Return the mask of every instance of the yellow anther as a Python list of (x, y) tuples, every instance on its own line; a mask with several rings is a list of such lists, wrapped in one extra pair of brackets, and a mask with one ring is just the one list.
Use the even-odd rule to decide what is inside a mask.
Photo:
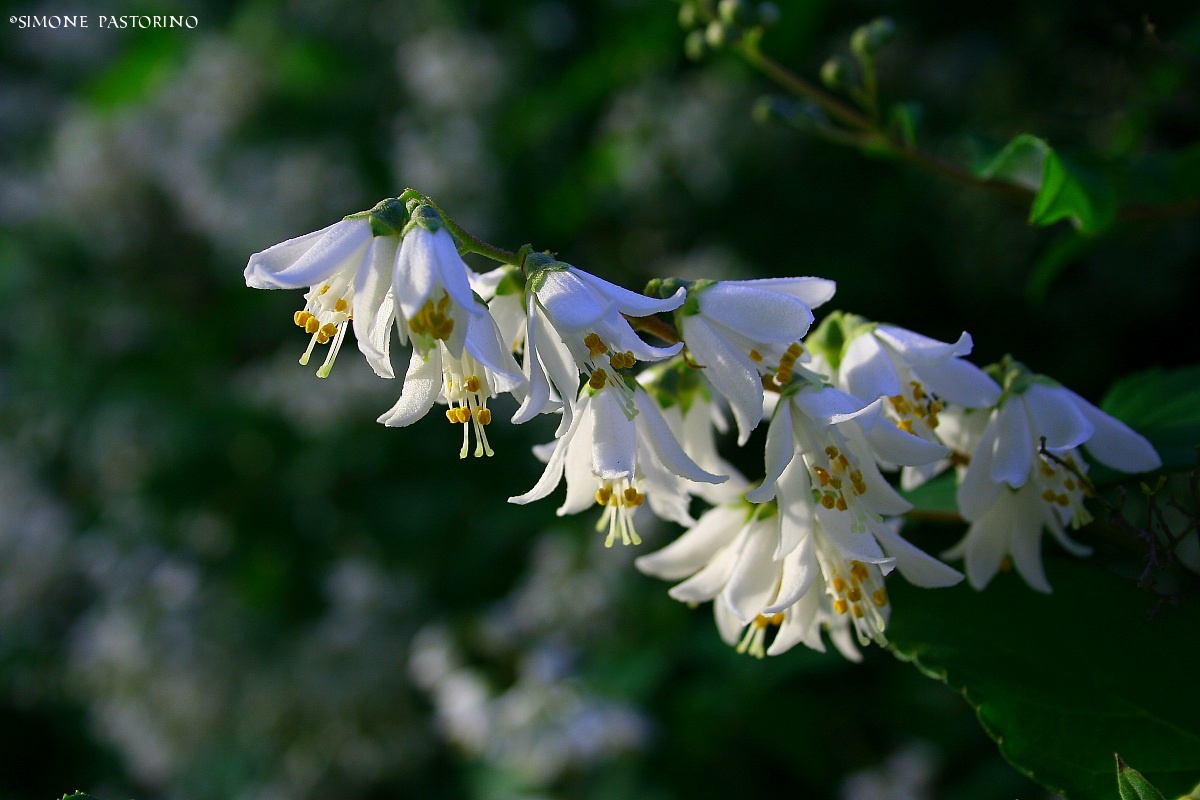
[(326, 344), (329, 340), (329, 335), (322, 330), (316, 334), (316, 342), (319, 344)]
[(939, 424), (939, 420), (936, 414), (931, 413), (926, 422), (927, 426), (932, 430), (937, 428)]
[(842, 487), (842, 482), (841, 478), (835, 476), (830, 478), (830, 485), (832, 489), (836, 490), (840, 490)]
[(925, 396), (925, 392), (920, 383), (916, 381), (911, 381), (912, 388), (912, 395), (914, 400), (921, 401)]
[(827, 486), (830, 482), (830, 476), (827, 470), (818, 466), (814, 468), (814, 472), (821, 486)]
[(320, 333), (324, 335), (327, 338), (332, 338), (337, 332), (337, 326), (331, 323), (327, 323), (320, 328)]
[(334, 303), (334, 308), (335, 312), (343, 312), (347, 310), (348, 306), (347, 302), (344, 298), (340, 298)]
[(930, 413), (935, 415), (939, 413), (944, 408), (944, 404), (940, 401), (934, 401), (929, 404), (929, 409)]
[(900, 420), (897, 424), (899, 428), (909, 434), (913, 434), (913, 428), (911, 420), (906, 418)]
[(756, 350), (752, 349), (748, 354), (749, 357), (753, 362), (758, 363), (763, 360), (763, 356)]
[(924, 406), (918, 405), (913, 409), (913, 414), (919, 418), (925, 418), (928, 414), (928, 412)]
[(305, 327), (307, 322), (313, 315), (306, 310), (300, 310), (295, 312), (293, 319), (295, 323), (298, 327)]
[(317, 333), (321, 327), (319, 322), (316, 317), (310, 314), (306, 320), (304, 326), (306, 333), (313, 334)]
[(644, 497), (642, 494), (632, 487), (627, 487), (623, 493), (626, 504), (630, 506), (638, 506), (642, 504)]
[(445, 413), (447, 420), (451, 423), (458, 423), (457, 414), (457, 408), (448, 408)]
[(872, 594), (872, 599), (876, 606), (883, 607), (887, 605), (888, 601), (886, 590), (882, 588), (878, 588)]
[(480, 379), (476, 376), (473, 375), (466, 379), (465, 386), (465, 390), (469, 393), (478, 393), (481, 385)]
[(475, 412), (475, 417), (481, 425), (489, 425), (492, 419), (492, 414), (490, 409), (486, 408), (478, 408)]
[(867, 488), (864, 482), (852, 482), (852, 490), (855, 495), (862, 495), (867, 492)]
[(831, 459), (835, 459), (839, 456), (840, 452), (836, 446), (830, 445), (825, 448), (825, 452), (827, 456)]
[(852, 483), (857, 484), (863, 483), (863, 476), (861, 470), (856, 470), (849, 472), (849, 477)]
[(1069, 497), (1065, 494), (1058, 494), (1055, 500), (1059, 506), (1065, 507), (1069, 505)]
[(596, 501), (601, 505), (607, 505), (612, 497), (612, 489), (611, 484), (607, 484), (597, 490), (595, 496)]
[(1077, 485), (1071, 477), (1067, 477), (1064, 481), (1063, 485), (1065, 489), (1069, 491), (1073, 491), (1076, 489)]
[(327, 284), (321, 287), (318, 293), (320, 295), (324, 295), (331, 287)]
[(827, 509), (832, 509), (835, 504), (835, 496), (831, 493), (826, 493), (822, 495), (820, 503)]
[(608, 352), (608, 346), (602, 341), (597, 333), (593, 332), (587, 335), (584, 339), (584, 343), (589, 351), (589, 355), (593, 358)]
[(835, 577), (833, 581), (833, 587), (836, 593), (843, 594), (847, 585), (846, 580), (840, 577)]
[(845, 500), (844, 496), (838, 496), (834, 504), (836, 509), (840, 511), (846, 511), (848, 507), (847, 501)]
[(588, 382), (590, 387), (597, 390), (601, 389), (606, 383), (608, 376), (605, 370), (601, 369), (593, 370)]
[(786, 355), (790, 356), (792, 361), (798, 358), (803, 352), (802, 346), (798, 343), (793, 343), (787, 348)]
[(846, 600), (839, 598), (834, 601), (833, 606), (834, 610), (839, 614), (845, 614), (849, 607), (849, 605)]
[(853, 613), (856, 618), (863, 618), (864, 614), (863, 610), (861, 606), (856, 603), (853, 607)]
[(844, 471), (849, 468), (849, 462), (847, 458), (844, 454), (839, 454), (837, 458), (837, 465), (839, 469)]
[(860, 601), (862, 596), (860, 589), (856, 586), (852, 587), (846, 595), (849, 601), (856, 603)]
[(863, 562), (855, 560), (851, 564), (851, 574), (860, 581), (865, 581), (869, 575), (867, 568)]
[(1040, 470), (1043, 475), (1049, 477), (1053, 476), (1055, 474), (1055, 470), (1048, 464), (1043, 461), (1040, 467)]
[(1041, 496), (1044, 501), (1053, 503), (1056, 499), (1054, 491), (1050, 489), (1045, 489)]

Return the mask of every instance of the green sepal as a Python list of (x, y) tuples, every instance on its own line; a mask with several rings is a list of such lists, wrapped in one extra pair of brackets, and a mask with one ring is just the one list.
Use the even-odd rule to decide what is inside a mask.
[(373, 236), (398, 236), (405, 226), (408, 214), (404, 204), (398, 198), (389, 198), (378, 202), (366, 215), (369, 221)]
[(570, 265), (558, 260), (546, 253), (532, 252), (525, 257), (526, 291), (538, 292), (543, 285), (546, 275), (552, 272), (558, 272), (570, 269)]
[(1162, 794), (1136, 770), (1128, 766), (1119, 755), (1115, 755), (1117, 767), (1117, 783), (1121, 800), (1165, 800)]
[(445, 227), (445, 223), (440, 213), (432, 206), (428, 204), (421, 204), (412, 209), (410, 221), (402, 228), (405, 236), (415, 226), (419, 226), (430, 232), (435, 233)]
[(842, 311), (833, 311), (804, 340), (805, 345), (810, 351), (823, 356), (833, 370), (838, 370), (847, 345), (855, 338), (871, 331), (878, 327), (878, 323), (869, 321), (860, 316)]
[(678, 311), (679, 315), (686, 316), (698, 315), (700, 313), (699, 302), (699, 297), (700, 293), (712, 286), (716, 285), (717, 281), (709, 279), (703, 279), (687, 283), (687, 293), (684, 303)]
[(757, 521), (766, 520), (774, 517), (778, 512), (777, 502), (773, 500), (759, 504), (755, 504), (749, 519), (753, 521)]
[(689, 412), (698, 395), (706, 401), (712, 401), (701, 375), (701, 370), (689, 365), (682, 355), (654, 365), (643, 371), (644, 381), (643, 387), (651, 396), (659, 407), (665, 409), (678, 405), (685, 416)]

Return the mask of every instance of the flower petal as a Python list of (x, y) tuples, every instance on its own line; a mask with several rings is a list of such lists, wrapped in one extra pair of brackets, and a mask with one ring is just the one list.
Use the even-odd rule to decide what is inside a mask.
[(414, 350), (411, 355), (400, 398), (392, 408), (379, 417), (377, 421), (389, 427), (406, 427), (426, 415), (441, 392), (441, 359), (440, 350), (435, 348), (424, 358)]
[(951, 586), (961, 582), (964, 576), (958, 571), (931, 556), (913, 545), (901, 536), (893, 524), (878, 525), (872, 530), (885, 553), (896, 559), (896, 566), (901, 575), (913, 585), (927, 588)]
[(353, 298), (353, 329), (360, 350), (377, 375), (386, 378), (394, 378), (394, 371), (390, 361), (390, 324), (394, 306), (392, 302), (387, 303), (387, 318), (380, 325), (380, 315), (391, 287), (391, 266), (394, 262), (398, 241), (394, 236), (373, 237), (355, 278), (355, 290)]
[(659, 299), (632, 292), (589, 273), (572, 267), (572, 271), (587, 284), (616, 305), (620, 312), (636, 318), (674, 310), (684, 303), (686, 296), (686, 290), (681, 288), (669, 298)]
[(755, 341), (768, 343), (783, 344), (799, 341), (807, 332), (813, 321), (813, 314), (807, 305), (793, 297), (734, 281), (717, 283), (696, 292), (700, 314)]
[(964, 331), (955, 343), (946, 343), (900, 327), (881, 325), (875, 329), (874, 333), (878, 338), (903, 356), (905, 361), (911, 364), (927, 364), (940, 363), (957, 356), (965, 356), (971, 352), (973, 345), (971, 336)]
[(811, 589), (815, 580), (820, 574), (819, 565), (816, 558), (814, 536), (808, 536), (801, 540), (798, 549), (786, 557), (783, 562), (782, 575), (774, 602), (768, 607), (763, 609), (762, 613), (769, 614), (780, 613), (794, 604)]
[(637, 435), (635, 422), (627, 417), (613, 388), (605, 388), (596, 393), (591, 400), (592, 447), (593, 473), (602, 480), (609, 481), (634, 478), (637, 461)]
[(1093, 426), (1063, 388), (1032, 383), (1021, 396), (1031, 420), (1035, 445), (1045, 436), (1047, 449), (1057, 450), (1078, 447), (1093, 434)]
[(994, 405), (998, 400), (1002, 391), (1001, 387), (980, 368), (960, 358), (951, 358), (941, 363), (913, 366), (913, 373), (926, 387), (939, 397), (950, 402), (966, 408), (986, 408)]
[(750, 523), (735, 567), (722, 593), (722, 598), (743, 622), (748, 623), (774, 598), (779, 583), (782, 566), (773, 560), (771, 556), (776, 548), (776, 536), (774, 524), (759, 522)]
[(791, 277), (789, 278), (775, 278), (748, 280), (737, 282), (750, 287), (764, 289), (788, 295), (799, 300), (811, 309), (820, 306), (832, 298), (836, 289), (836, 283), (831, 280), (814, 277)]
[(897, 395), (903, 391), (900, 377), (887, 351), (871, 333), (864, 333), (854, 338), (844, 352), (838, 371), (840, 381), (852, 395), (865, 403), (870, 403), (881, 397)]
[(795, 447), (793, 436), (792, 401), (786, 400), (778, 405), (768, 428), (765, 447), (766, 474), (761, 485), (745, 494), (747, 499), (756, 504), (772, 500), (776, 495), (778, 481), (784, 470), (794, 457)]
[(638, 413), (635, 419), (638, 432), (648, 444), (660, 463), (673, 473), (688, 480), (705, 483), (717, 484), (727, 480), (728, 476), (709, 473), (696, 464), (682, 449), (654, 402), (640, 385), (634, 389), (634, 400)]
[(991, 476), (994, 481), (1007, 483), (1014, 488), (1020, 488), (1028, 479), (1033, 465), (1037, 447), (1030, 426), (1029, 417), (1023, 397), (1010, 397), (1009, 401), (996, 412), (996, 436), (992, 455)]
[(744, 505), (729, 505), (715, 507), (701, 516), (696, 525), (659, 551), (636, 559), (635, 564), (643, 573), (667, 580), (678, 580), (696, 572), (710, 560), (720, 548), (731, 543), (745, 524), (748, 510)]
[(1131, 473), (1146, 472), (1162, 467), (1161, 458), (1148, 441), (1124, 423), (1107, 414), (1074, 392), (1064, 389), (1075, 405), (1094, 427), (1093, 433), (1084, 446), (1092, 457), (1109, 467)]
[(369, 225), (363, 220), (342, 220), (320, 230), (285, 241), (253, 255), (249, 258), (244, 275), (249, 288), (308, 288), (328, 278), (361, 247), (365, 247), (371, 237)]
[(739, 429), (738, 445), (742, 447), (763, 416), (763, 386), (758, 372), (751, 360), (722, 336), (700, 315), (683, 317), (683, 336), (695, 362), (705, 368), (704, 374), (715, 390), (729, 402)]

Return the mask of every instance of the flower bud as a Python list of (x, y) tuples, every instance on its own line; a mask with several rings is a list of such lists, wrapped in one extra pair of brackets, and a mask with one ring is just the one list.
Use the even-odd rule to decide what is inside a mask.
[(685, 55), (691, 60), (698, 61), (702, 59), (706, 53), (707, 48), (705, 32), (700, 29), (695, 29), (690, 32), (685, 39), (684, 46)]
[(737, 24), (739, 16), (743, 10), (742, 0), (720, 0), (718, 7), (718, 15), (721, 21), (727, 24)]
[(705, 31), (705, 40), (709, 46), (715, 49), (720, 47), (726, 43), (726, 28), (721, 22), (713, 21), (707, 27)]
[(850, 41), (851, 48), (855, 54), (862, 58), (870, 57), (891, 41), (895, 33), (895, 24), (890, 18), (880, 17), (854, 31)]
[(827, 60), (822, 66), (820, 73), (821, 79), (825, 86), (831, 89), (841, 89), (855, 82), (856, 76), (853, 67), (844, 57), (834, 56)]

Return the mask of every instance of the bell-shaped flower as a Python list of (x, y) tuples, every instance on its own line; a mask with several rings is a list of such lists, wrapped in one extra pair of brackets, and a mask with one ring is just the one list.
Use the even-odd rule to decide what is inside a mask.
[(317, 374), (321, 377), (328, 376), (344, 340), (347, 327), (352, 323), (360, 349), (378, 375), (393, 377), (388, 351), (392, 313), (391, 272), (405, 218), (405, 206), (396, 199), (387, 199), (368, 211), (355, 214), (320, 230), (290, 239), (251, 256), (245, 270), (246, 283), (252, 288), (307, 289), (304, 308), (295, 313), (294, 322), (312, 337), (299, 363), (307, 364), (316, 345), (331, 343), (329, 351)]
[[(556, 435), (560, 436), (572, 426), (581, 373), (589, 378), (598, 370), (609, 370), (618, 375), (641, 361), (656, 361), (679, 353), (682, 343), (663, 348), (650, 346), (637, 335), (623, 315), (642, 317), (676, 309), (685, 299), (683, 289), (667, 300), (639, 295), (537, 252), (526, 257), (526, 309), (527, 321), (523, 370), (529, 385), (529, 393), (512, 421), (522, 423), (543, 412), (561, 409), (564, 415)], [(613, 382), (626, 413), (632, 413), (632, 393), (623, 378)]]
[[(732, 281), (699, 281), (688, 285), (688, 299), (676, 315), (681, 336), (693, 361), (704, 369), (704, 374), (716, 391), (729, 402), (739, 429), (739, 444), (744, 444), (763, 416), (763, 376), (770, 376), (779, 387), (787, 384), (803, 353), (800, 342), (813, 322), (812, 309), (833, 297), (836, 286), (833, 281), (811, 277)], [(676, 282), (668, 280), (659, 285), (660, 290), (671, 290)]]
[(486, 312), (465, 314), (466, 323), (461, 353), (455, 356), (446, 340), (434, 337), (434, 346), (425, 351), (414, 347), (400, 398), (392, 408), (377, 420), (388, 427), (404, 427), (425, 416), (436, 402), (447, 404), (446, 416), (449, 422), (463, 424), (463, 440), (460, 457), (468, 455), (470, 429), (474, 429), (476, 441), (474, 456), (493, 456), (485, 431), (493, 416), (487, 400), (508, 391), (519, 399), (523, 396), (524, 380), (512, 353), (505, 346), (495, 322)]
[[(950, 444), (938, 432), (947, 407), (967, 409), (990, 408), (1000, 397), (1001, 387), (981, 369), (963, 359), (972, 349), (972, 338), (964, 331), (955, 343), (942, 342), (896, 326), (871, 324), (849, 314), (835, 314), (823, 321), (822, 325), (841, 325), (843, 344), (834, 378), (834, 384), (866, 403), (886, 397), (885, 412), (903, 430), (935, 443)], [(907, 489), (913, 488), (947, 467), (950, 461), (943, 460), (931, 464), (903, 468), (901, 484)]]
[[(658, 516), (686, 526), (694, 522), (688, 511), (687, 481), (718, 483), (727, 477), (706, 472), (686, 455), (651, 398), (635, 383), (622, 391), (612, 384), (623, 379), (597, 366), (579, 394), (577, 411), (569, 428), (552, 443), (534, 450), (548, 465), (536, 485), (525, 494), (510, 498), (510, 503), (525, 504), (549, 495), (565, 476), (567, 489), (565, 502), (556, 512), (561, 515), (581, 512), (596, 502), (605, 508), (597, 530), (607, 530), (606, 546), (610, 546), (619, 538), (624, 544), (641, 544), (631, 516), (645, 501)], [(624, 394), (631, 396), (633, 414), (629, 413)]]
[(1091, 487), (1086, 477), (1086, 464), (1077, 451), (1081, 446), (1094, 459), (1114, 469), (1132, 473), (1149, 471), (1161, 467), (1161, 459), (1146, 439), (1065, 387), (1031, 374), (1018, 364), (1008, 363), (1004, 394), (999, 407), (992, 411), (973, 449), (956, 494), (959, 511), (971, 525), (962, 541), (942, 555), (947, 558), (964, 558), (970, 584), (980, 590), (994, 577), (1007, 556), (1025, 581), (1037, 591), (1051, 592), (1042, 564), (1040, 542), (1045, 529), (1066, 549), (1076, 555), (1087, 555), (1091, 550), (1067, 537), (1065, 527), (1077, 528), (1091, 520), (1083, 502)]
[(392, 282), (399, 331), (402, 343), (411, 339), (414, 350), (426, 357), (440, 342), (454, 358), (461, 358), (471, 317), (488, 315), (487, 304), (477, 303), (469, 281), (469, 269), (459, 254), (455, 241), (437, 210), (427, 204), (414, 208), (396, 256)]

